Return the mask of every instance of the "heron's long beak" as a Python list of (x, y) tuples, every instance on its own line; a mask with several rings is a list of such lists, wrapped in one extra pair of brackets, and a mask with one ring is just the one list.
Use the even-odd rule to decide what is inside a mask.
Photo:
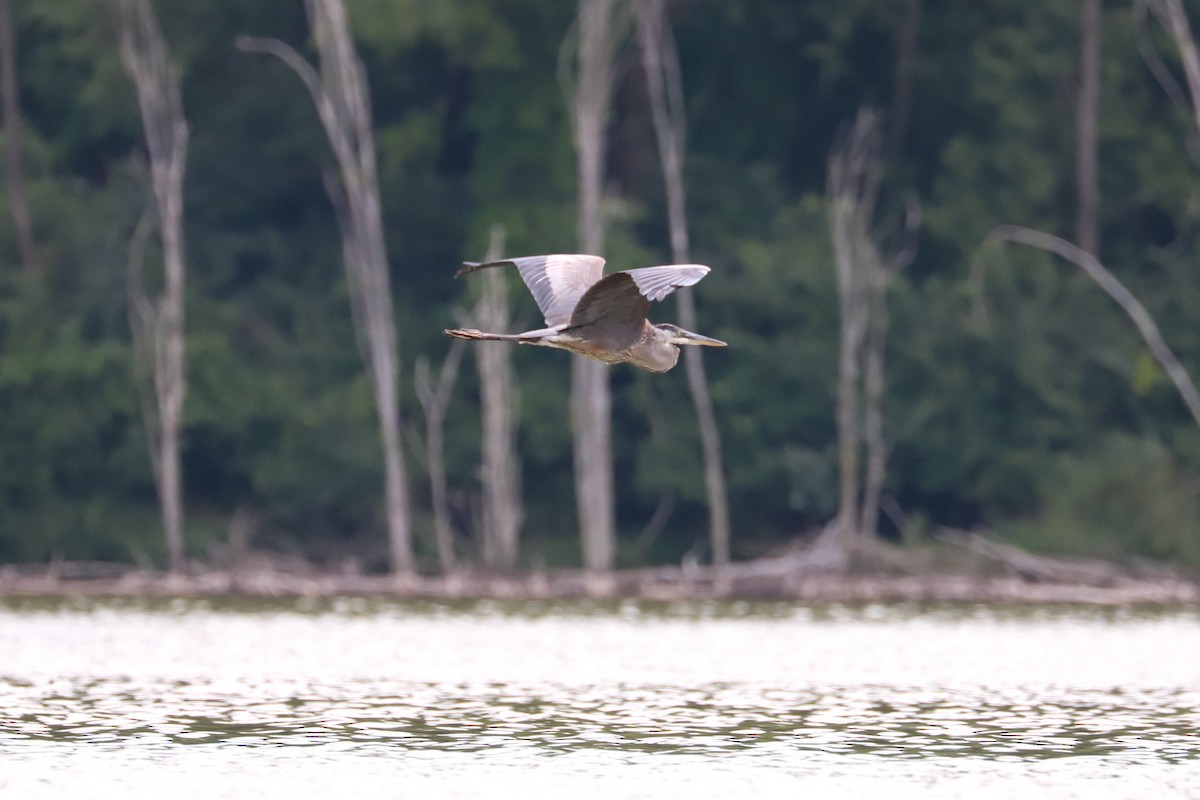
[(677, 329), (671, 343), (678, 345), (695, 345), (715, 347), (726, 347), (727, 343), (717, 339), (708, 337), (682, 329)]

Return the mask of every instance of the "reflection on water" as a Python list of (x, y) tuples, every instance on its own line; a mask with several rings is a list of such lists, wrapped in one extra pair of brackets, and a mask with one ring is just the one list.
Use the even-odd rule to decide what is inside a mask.
[[(736, 604), (575, 606), (407, 605), (353, 601), (298, 610), (293, 607), (215, 608), (199, 604), (47, 606), (11, 603), (0, 615), (0, 762), (0, 789), (59, 797), (67, 777), (55, 775), (64, 758), (90, 780), (118, 779), (122, 791), (189, 793), (177, 783), (190, 769), (242, 775), (194, 796), (237, 796), (251, 791), (321, 797), (377, 776), (386, 786), (428, 784), (464, 796), (494, 789), (487, 776), (533, 767), (572, 786), (633, 769), (638, 790), (607, 786), (607, 796), (719, 795), (734, 785), (791, 791), (801, 787), (836, 793), (848, 787), (895, 796), (949, 785), (953, 796), (1011, 792), (1017, 775), (1062, 794), (1093, 794), (1101, 777), (1133, 798), (1152, 785), (1157, 797), (1188, 796), (1200, 787), (1200, 621), (1193, 612), (1154, 613), (889, 607), (829, 608)], [(474, 772), (479, 779), (452, 791), (446, 780)]]

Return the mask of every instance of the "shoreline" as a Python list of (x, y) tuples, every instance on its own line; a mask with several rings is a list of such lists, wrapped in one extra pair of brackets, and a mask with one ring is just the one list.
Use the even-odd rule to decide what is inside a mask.
[(311, 571), (297, 572), (268, 568), (205, 569), (182, 573), (134, 569), (108, 575), (99, 570), (67, 570), (52, 565), (39, 569), (0, 566), (0, 598), (70, 596), (97, 598), (203, 598), (208, 597), (301, 598), (366, 597), (423, 600), (476, 600), (620, 599), (662, 601), (729, 599), (813, 602), (915, 602), (1032, 604), (1063, 603), (1101, 606), (1134, 605), (1183, 605), (1200, 603), (1200, 583), (1177, 577), (1108, 576), (1096, 581), (1031, 579), (1027, 576), (929, 572), (903, 575), (802, 570), (776, 559), (769, 563), (734, 564), (727, 567), (669, 567), (615, 571), (604, 575), (572, 570), (500, 574), (464, 572), (446, 576), (367, 575)]

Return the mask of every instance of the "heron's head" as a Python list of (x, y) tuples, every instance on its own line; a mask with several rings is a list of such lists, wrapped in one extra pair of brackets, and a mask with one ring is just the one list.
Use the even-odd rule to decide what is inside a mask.
[(695, 345), (715, 347), (723, 347), (728, 346), (726, 342), (688, 331), (673, 324), (664, 323), (653, 326), (667, 335), (667, 341), (674, 345)]

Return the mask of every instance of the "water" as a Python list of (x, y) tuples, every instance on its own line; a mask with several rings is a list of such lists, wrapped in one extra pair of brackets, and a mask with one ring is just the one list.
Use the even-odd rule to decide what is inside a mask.
[(245, 605), (227, 604), (7, 600), (0, 604), (0, 798), (122, 797), (127, 798), (479, 797), (511, 794), (527, 798), (783, 797), (980, 798), (1019, 796), (1165, 798), (1200, 797), (1200, 611), (799, 606), (788, 604), (410, 604), (363, 600)]

